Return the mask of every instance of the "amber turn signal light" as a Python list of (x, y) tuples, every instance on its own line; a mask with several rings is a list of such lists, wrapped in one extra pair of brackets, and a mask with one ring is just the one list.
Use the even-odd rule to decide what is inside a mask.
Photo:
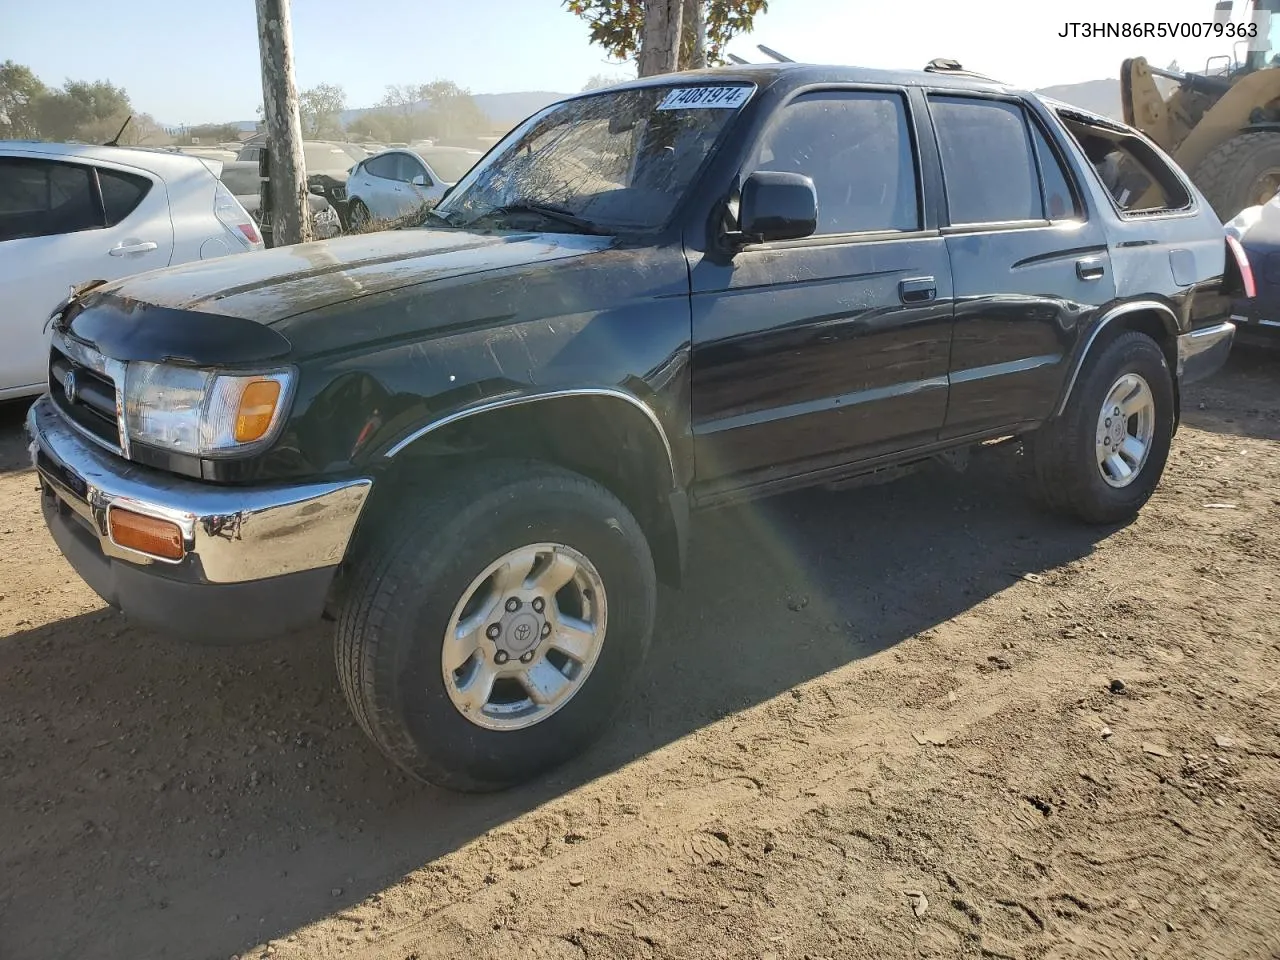
[(180, 528), (173, 522), (137, 513), (113, 506), (108, 510), (108, 525), (112, 541), (120, 546), (153, 556), (170, 560), (180, 560), (184, 555), (183, 537)]
[(242, 393), (237, 414), (234, 436), (237, 442), (248, 443), (262, 438), (270, 427), (274, 417), (281, 390), (280, 382), (272, 380), (256, 380), (249, 383)]

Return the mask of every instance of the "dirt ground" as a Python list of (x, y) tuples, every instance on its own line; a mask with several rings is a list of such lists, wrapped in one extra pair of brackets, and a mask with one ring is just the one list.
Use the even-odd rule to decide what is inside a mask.
[(195, 648), (134, 628), (99, 602), (59, 557), (43, 529), (14, 407), (0, 412), (0, 956), (6, 960), (58, 958), (492, 958), (1280, 957), (1280, 358), (1238, 351), (1225, 373), (1191, 391), (1164, 484), (1138, 521), (1120, 530), (1089, 530), (1044, 518), (1025, 501), (1001, 452), (960, 478), (923, 474), (889, 486), (846, 492), (812, 492), (698, 518), (688, 589), (664, 592), (653, 654), (619, 722), (589, 754), (545, 780), (498, 796), (468, 797), (420, 787), (395, 774), (358, 732), (338, 692), (325, 629), (233, 651)]

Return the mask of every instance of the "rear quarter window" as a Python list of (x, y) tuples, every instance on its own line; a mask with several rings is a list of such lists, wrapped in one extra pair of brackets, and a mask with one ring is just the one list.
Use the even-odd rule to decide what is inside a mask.
[(106, 218), (106, 226), (113, 226), (121, 222), (133, 212), (152, 189), (153, 183), (145, 177), (108, 169), (98, 168), (98, 176)]
[(1192, 196), (1179, 176), (1148, 143), (1138, 137), (1087, 122), (1069, 114), (1059, 113), (1063, 123), (1088, 160), (1096, 177), (1111, 198), (1117, 210), (1125, 217), (1150, 217), (1186, 211), (1192, 207)]

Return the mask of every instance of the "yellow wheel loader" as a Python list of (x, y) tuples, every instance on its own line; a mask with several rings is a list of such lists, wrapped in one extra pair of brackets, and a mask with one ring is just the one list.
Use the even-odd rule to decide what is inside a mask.
[[(1280, 188), (1280, 62), (1280, 0), (1244, 0), (1246, 18), (1236, 25), (1256, 24), (1259, 37), (1240, 39), (1235, 46), (1248, 48), (1243, 59), (1232, 55), (1211, 59), (1204, 73), (1182, 73), (1154, 68), (1142, 57), (1125, 60), (1121, 70), (1121, 96), (1125, 122), (1141, 130), (1169, 154), (1185, 170), (1225, 223), (1245, 207), (1268, 202)], [(1233, 0), (1221, 0), (1216, 6), (1217, 22), (1227, 22), (1231, 16)], [(1179, 84), (1166, 98), (1157, 83), (1159, 77)], [(1226, 62), (1215, 71), (1211, 64), (1220, 59)]]

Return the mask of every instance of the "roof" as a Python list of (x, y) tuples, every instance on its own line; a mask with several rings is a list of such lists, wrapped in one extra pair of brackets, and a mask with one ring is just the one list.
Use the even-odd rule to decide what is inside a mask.
[(0, 141), (0, 155), (19, 153), (113, 162), (145, 169), (161, 176), (170, 176), (188, 172), (196, 165), (209, 169), (210, 164), (218, 164), (219, 160), (174, 152), (168, 149), (144, 147), (113, 147), (90, 144), (60, 143), (37, 141), (10, 141)]
[(781, 80), (795, 86), (826, 83), (880, 84), (898, 86), (928, 86), (962, 90), (979, 90), (1024, 93), (1022, 89), (962, 71), (888, 70), (849, 66), (800, 63), (769, 63), (765, 64), (728, 65), (700, 70), (665, 74), (619, 84), (606, 89), (612, 90), (694, 82), (745, 81), (766, 89)]

